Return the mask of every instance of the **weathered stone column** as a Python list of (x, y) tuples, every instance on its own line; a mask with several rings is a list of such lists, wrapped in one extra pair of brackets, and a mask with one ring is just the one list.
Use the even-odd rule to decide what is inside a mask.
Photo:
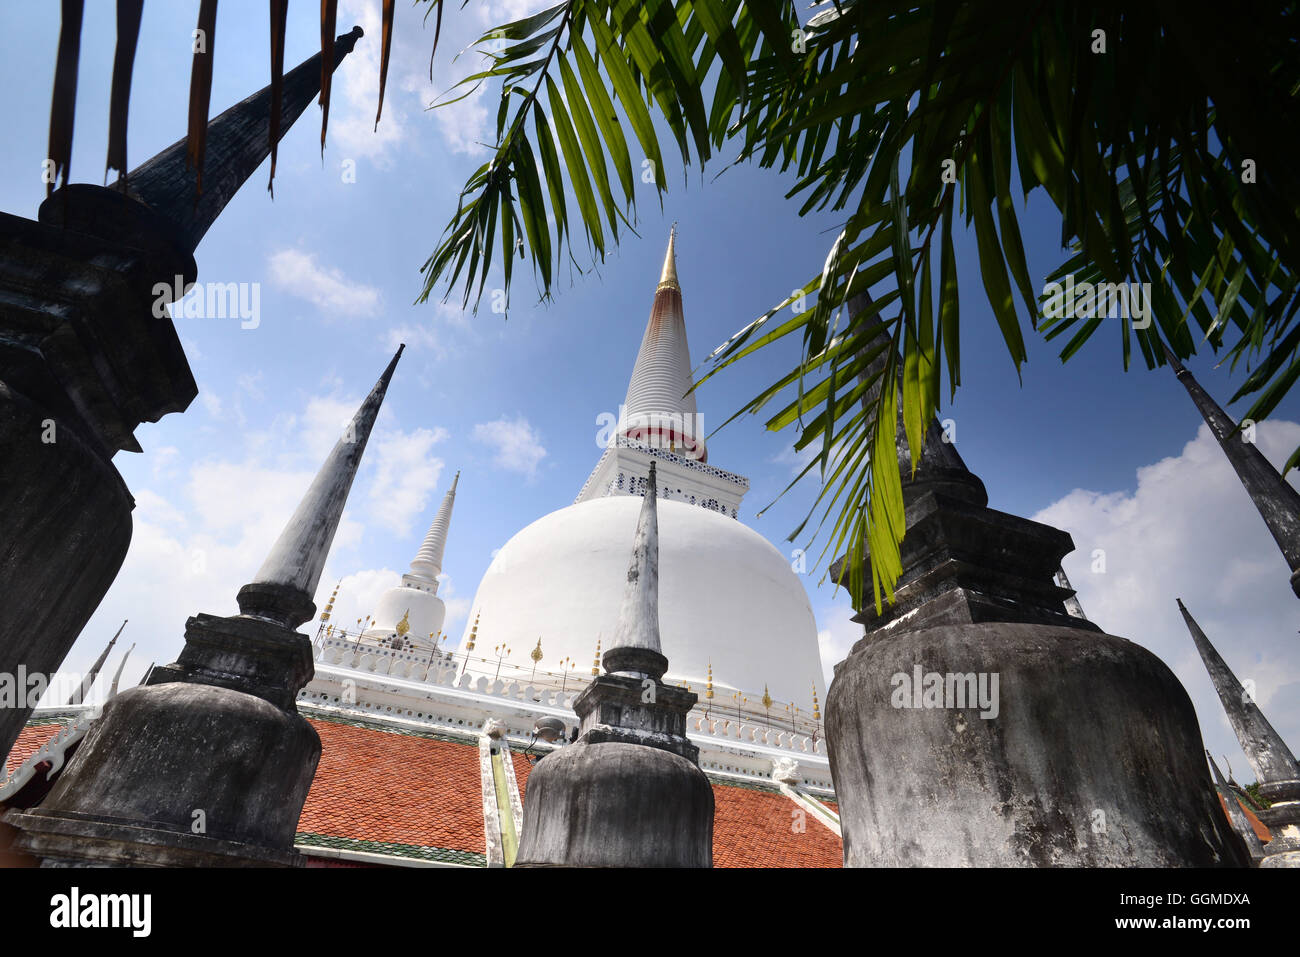
[[(129, 190), (76, 183), (58, 190), (41, 205), (38, 222), (0, 213), (0, 568), (0, 673), (52, 675), (117, 575), (130, 543), (134, 500), (111, 461), (117, 451), (142, 451), (133, 434), (138, 425), (187, 408), (198, 391), (165, 304), (197, 277), (193, 250), (236, 192), (269, 154), (269, 86), (210, 122), (203, 194), (195, 196), (195, 171), (186, 167), (183, 140), (142, 164), (128, 176)], [(321, 73), (319, 53), (285, 76), (281, 137), (317, 95)], [(35, 703), (27, 700), (18, 707), (0, 709), (0, 754), (7, 754)], [(361, 33), (359, 27), (336, 42), (335, 65), (350, 51)]]
[[(1218, 806), (1191, 701), (1169, 668), (1148, 650), (1068, 614), (1063, 601), (1073, 593), (1053, 583), (1053, 575), (1074, 543), (1063, 531), (988, 508), (985, 491), (932, 421), (916, 475), (904, 482), (907, 530), (895, 600), (878, 614), (870, 600), (857, 616), (866, 633), (836, 670), (827, 701), (827, 742), (849, 866), (1246, 866), (1249, 858)], [(910, 476), (910, 452), (900, 427), (898, 453)]]
[(574, 702), (580, 720), (578, 741), (544, 756), (530, 775), (525, 799), (521, 844), (515, 867), (711, 867), (714, 802), (712, 787), (698, 765), (698, 750), (686, 737), (686, 716), (697, 700), (696, 694), (661, 682), (669, 662), (660, 650), (658, 614), (658, 559), (655, 466), (652, 462), (616, 637), (602, 660), (607, 672), (594, 680)]
[(1271, 839), (1262, 850), (1261, 867), (1300, 868), (1300, 763), (1276, 731), (1183, 604), (1179, 599), (1177, 604), (1215, 688), (1235, 734), (1256, 776), (1260, 796), (1270, 803), (1270, 807), (1256, 814), (1270, 831)]
[(1252, 501), (1291, 570), (1290, 584), (1296, 595), (1300, 598), (1300, 493), (1280, 474), (1226, 413), (1209, 395), (1162, 341), (1161, 345), (1166, 359), (1196, 406)]
[(295, 697), (315, 674), (310, 639), (294, 630), (315, 615), (313, 597), (359, 462), (400, 354), (400, 348), (326, 461), (254, 579), (237, 594), (241, 614), (225, 618), (200, 613), (187, 621), (184, 647), (176, 663), (153, 669), (146, 684), (113, 697), (44, 802), (25, 812), (9, 811), (3, 823), (16, 829), (14, 850), (41, 858), (43, 866), (300, 866), (304, 859), (292, 849), (296, 826), (322, 750), (316, 730), (296, 712)]

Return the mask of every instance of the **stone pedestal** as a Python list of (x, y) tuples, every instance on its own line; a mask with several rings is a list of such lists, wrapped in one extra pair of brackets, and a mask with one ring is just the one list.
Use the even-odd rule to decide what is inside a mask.
[(150, 685), (129, 690), (111, 700), (48, 797), (35, 810), (8, 813), (4, 821), (18, 830), (14, 849), (40, 857), (44, 866), (302, 866), (303, 858), (292, 849), (296, 826), (321, 754), (320, 737), (296, 711), (292, 697), (313, 675), (310, 641), (289, 629), (255, 618), (198, 616), (188, 620), (186, 647), (177, 663), (153, 671)]
[[(1191, 701), (1171, 671), (1153, 654), (1125, 639), (1080, 629), (1005, 622), (943, 626), (862, 639), (838, 668), (828, 696), (827, 733), (848, 866), (1249, 866), (1246, 850), (1223, 816), (1206, 773), (1200, 733)], [(926, 696), (924, 675), (943, 675), (942, 691)], [(913, 688), (919, 667), (922, 687)]]
[(1300, 780), (1264, 782), (1259, 785), (1259, 794), (1271, 803), (1271, 807), (1257, 812), (1257, 817), (1270, 830), (1271, 839), (1265, 847), (1265, 854), (1259, 866), (1263, 868), (1300, 868)]
[(685, 717), (697, 699), (695, 694), (654, 680), (603, 674), (574, 701), (581, 723), (579, 740), (544, 757), (530, 775), (525, 799), (521, 844), (515, 867), (712, 867), (713, 789), (697, 764), (698, 750), (685, 736)]
[[(826, 731), (848, 866), (1249, 866), (1249, 854), (1218, 806), (1191, 700), (1170, 670), (1150, 652), (1065, 611), (1072, 591), (1054, 583), (1054, 573), (1074, 543), (1064, 531), (988, 508), (982, 485), (967, 472), (927, 468), (925, 459), (917, 477), (904, 485), (907, 531), (900, 551), (903, 568), (893, 602), (877, 613), (869, 601), (856, 617), (866, 632), (837, 670), (827, 698)], [(991, 692), (997, 678), (996, 707), (981, 708), (968, 700), (971, 687)]]
[[(132, 433), (139, 424), (188, 407), (197, 390), (169, 315), (156, 315), (154, 282), (179, 272), (193, 275), (193, 257), (161, 245), (150, 246), (143, 232), (124, 242), (0, 213), (0, 512), (4, 527), (0, 543), (0, 673), (53, 674), (116, 576), (130, 543), (133, 500), (111, 460), (118, 450), (140, 451)], [(7, 753), (30, 713), (30, 706), (0, 709), (0, 753)]]

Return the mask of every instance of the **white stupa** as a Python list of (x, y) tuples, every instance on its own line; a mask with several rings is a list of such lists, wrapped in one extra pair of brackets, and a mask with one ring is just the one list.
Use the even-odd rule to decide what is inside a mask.
[(363, 637), (384, 641), (398, 648), (427, 653), (433, 649), (443, 628), (446, 614), (445, 604), (437, 595), (438, 586), (459, 476), (457, 472), (415, 557), (410, 564), (410, 572), (402, 576), (400, 585), (389, 589), (380, 597), (370, 625), (363, 633)]
[(767, 688), (775, 702), (810, 706), (813, 693), (825, 695), (815, 621), (805, 589), (786, 556), (735, 518), (749, 480), (709, 464), (694, 394), (690, 360), (675, 258), (675, 236), (671, 236), (650, 316), (615, 433), (574, 503), (532, 522), (501, 548), (481, 581), (469, 620), (477, 620), (479, 646), (510, 647), (512, 660), (524, 665), (539, 643), (548, 668), (566, 657), (581, 664), (593, 660), (598, 639), (608, 644), (618, 619), (627, 573), (627, 544), (633, 538), (651, 461), (657, 462), (660, 540), (660, 620), (663, 652), (670, 662), (666, 680), (703, 692), (711, 670), (717, 703), (726, 704), (737, 691), (749, 696), (752, 708)]

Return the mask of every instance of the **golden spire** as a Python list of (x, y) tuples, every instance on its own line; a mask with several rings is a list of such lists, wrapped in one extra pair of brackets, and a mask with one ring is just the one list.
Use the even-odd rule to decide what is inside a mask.
[(402, 618), (395, 627), (396, 633), (400, 636), (405, 636), (410, 632), (409, 613), (409, 607), (404, 613)]
[(670, 235), (661, 277), (656, 289), (671, 288), (680, 291), (675, 262), (675, 237), (676, 223), (674, 222), (670, 231)]
[(706, 698), (711, 700), (714, 696), (713, 679), (712, 667), (710, 658), (708, 665), (708, 673), (706, 689)]
[(530, 652), (530, 658), (535, 662), (540, 662), (543, 657), (541, 642), (541, 638), (539, 637), (536, 647)]
[(320, 621), (325, 622), (330, 620), (333, 608), (342, 580), (336, 585), (320, 617)]
[(821, 716), (819, 708), (819, 703), (816, 688), (814, 683), (813, 688), (813, 714), (814, 720), (821, 720)]
[(761, 701), (765, 709), (770, 709), (773, 703), (773, 700), (770, 695), (767, 684), (765, 683), (764, 695)]
[(472, 651), (475, 647), (477, 632), (481, 611), (476, 614), (466, 646), (466, 652)]
[(598, 642), (591, 672), (594, 677), (599, 675), (601, 655), (601, 639), (598, 637)]

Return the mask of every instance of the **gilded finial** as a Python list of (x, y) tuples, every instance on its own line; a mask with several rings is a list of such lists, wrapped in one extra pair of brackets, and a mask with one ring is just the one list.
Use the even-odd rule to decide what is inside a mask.
[(410, 632), (409, 613), (409, 607), (404, 613), (402, 618), (395, 627), (396, 633), (400, 636), (404, 637)]
[(711, 659), (708, 664), (708, 673), (706, 689), (706, 698), (711, 700), (714, 696), (713, 677), (711, 662)]
[(334, 604), (342, 581), (340, 581), (333, 590), (320, 617), (320, 621), (325, 622), (330, 620)]
[(530, 658), (535, 662), (540, 662), (543, 657), (543, 653), (541, 643), (541, 638), (539, 637), (536, 647), (530, 652)]
[(670, 231), (670, 235), (661, 277), (656, 289), (671, 288), (680, 290), (676, 269), (675, 254), (675, 240), (676, 222), (674, 222)]
[(813, 688), (813, 714), (814, 720), (821, 720), (821, 716), (819, 708), (819, 703), (816, 688), (814, 683)]
[(601, 640), (598, 636), (597, 646), (591, 674), (594, 676), (599, 676), (601, 654)]
[(773, 700), (770, 695), (767, 684), (765, 682), (764, 691), (764, 695), (761, 700), (765, 709), (770, 709), (773, 703)]
[(476, 614), (466, 646), (466, 651), (472, 651), (475, 647), (477, 632), (481, 611)]

